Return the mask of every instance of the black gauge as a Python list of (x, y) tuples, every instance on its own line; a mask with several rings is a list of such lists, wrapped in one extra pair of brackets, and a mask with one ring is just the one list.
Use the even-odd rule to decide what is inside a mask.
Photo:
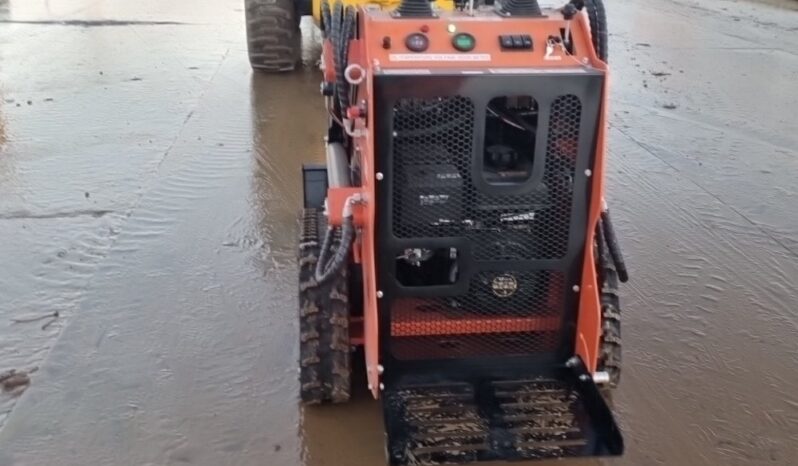
[(429, 40), (427, 36), (421, 33), (412, 33), (406, 37), (405, 42), (406, 47), (410, 50), (414, 52), (422, 52), (426, 50), (429, 46)]

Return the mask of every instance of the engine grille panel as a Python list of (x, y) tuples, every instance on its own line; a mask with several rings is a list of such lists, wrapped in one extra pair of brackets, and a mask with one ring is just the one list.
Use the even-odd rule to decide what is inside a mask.
[(470, 99), (458, 96), (427, 99), (399, 99), (393, 108), (394, 122), (394, 142), (393, 171), (395, 178), (393, 197), (393, 234), (400, 238), (466, 237), (474, 244), (473, 254), (476, 260), (526, 260), (562, 258), (567, 250), (573, 195), (573, 183), (582, 107), (579, 98), (573, 94), (557, 97), (551, 106), (551, 115), (546, 148), (543, 183), (527, 195), (503, 195), (478, 188), (472, 177), (475, 157), (473, 148), (474, 106)]
[(394, 194), (393, 229), (395, 236), (403, 238), (459, 236), (462, 230), (463, 186), (464, 174), (469, 173), (473, 149), (474, 108), (472, 100), (459, 96), (425, 99), (400, 99), (393, 108), (394, 126)]
[(408, 369), (436, 367), (436, 360), (452, 361), (452, 370), (490, 371), (494, 362), (511, 355), (508, 367), (530, 361), (546, 364), (572, 354), (578, 295), (571, 290), (579, 281), (591, 180), (584, 171), (592, 166), (596, 128), (590, 124), (599, 118), (602, 77), (598, 74), (563, 75), (505, 76), (381, 76), (376, 82), (376, 169), (385, 175), (377, 185), (379, 289), (384, 293), (379, 303), (381, 348), (387, 364)]
[(562, 312), (564, 297), (564, 278), (561, 273), (549, 271), (505, 272), (482, 271), (473, 277), (465, 295), (424, 298), (411, 297), (394, 299), (391, 306), (391, 353), (399, 360), (485, 357), (501, 355), (522, 355), (556, 350), (561, 338)]

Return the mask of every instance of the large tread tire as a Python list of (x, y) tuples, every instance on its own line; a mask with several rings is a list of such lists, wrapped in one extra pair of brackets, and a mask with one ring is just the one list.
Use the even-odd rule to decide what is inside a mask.
[(299, 273), (300, 335), (300, 398), (305, 404), (342, 403), (350, 400), (351, 386), (351, 356), (349, 336), (349, 301), (347, 267), (343, 268), (336, 276), (323, 285), (318, 285), (314, 277), (321, 245), (321, 238), (326, 225), (324, 215), (318, 209), (303, 209), (298, 259)]
[(249, 60), (253, 69), (269, 72), (279, 72), (290, 71), (295, 68), (301, 57), (300, 44), (299, 15), (293, 0), (245, 0), (245, 8), (246, 26)]

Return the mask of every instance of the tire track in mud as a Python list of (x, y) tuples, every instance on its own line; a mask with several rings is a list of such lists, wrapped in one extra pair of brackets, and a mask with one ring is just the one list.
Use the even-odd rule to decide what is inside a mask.
[[(5, 369), (30, 369), (36, 367), (44, 360), (66, 321), (74, 315), (78, 302), (100, 262), (104, 259), (126, 217), (117, 213), (109, 213), (99, 218), (69, 218), (54, 225), (36, 217), (30, 218), (3, 219), (0, 223), (0, 236), (14, 238), (20, 231), (29, 232), (25, 244), (36, 246), (36, 250), (18, 251), (19, 262), (11, 258), (19, 269), (20, 264), (33, 260), (37, 264), (33, 270), (33, 279), (26, 279), (25, 288), (31, 291), (25, 294), (11, 293), (15, 283), (15, 279), (3, 280), (11, 288), (1, 294), (7, 298), (0, 307), (3, 319), (0, 323), (0, 332), (3, 336), (0, 346), (0, 357)], [(0, 393), (0, 429), (2, 429), (17, 400), (18, 394)], [(58, 315), (45, 321), (15, 322), (19, 317)], [(79, 231), (80, 235), (76, 237), (67, 231)], [(56, 244), (68, 244), (63, 247)]]
[[(764, 6), (757, 3), (716, 1), (699, 3), (670, 0), (660, 3), (657, 24), (644, 29), (642, 20), (651, 4), (634, 0), (622, 8), (612, 9), (613, 13), (626, 12), (628, 17), (614, 23), (614, 42), (627, 53), (614, 64), (613, 111), (612, 123), (646, 149), (654, 148), (658, 158), (735, 210), (798, 257), (798, 216), (792, 214), (798, 195), (793, 183), (785, 182), (783, 173), (798, 170), (794, 124), (789, 116), (798, 102), (798, 95), (791, 91), (798, 76), (798, 56), (792, 52), (798, 46), (797, 35), (784, 33), (784, 28), (796, 22), (798, 13)], [(700, 18), (701, 26), (684, 22), (696, 11), (714, 13)], [(768, 84), (755, 91), (759, 70), (768, 70)], [(737, 38), (728, 40), (720, 35), (732, 29)], [(669, 32), (683, 28), (690, 33), (675, 36)], [(722, 228), (738, 228), (722, 220), (717, 221)], [(674, 109), (662, 110), (666, 103), (675, 105)]]
[(616, 212), (632, 270), (632, 280), (625, 293), (626, 376), (619, 398), (621, 415), (631, 444), (647, 445), (647, 449), (632, 449), (621, 462), (625, 464), (677, 463), (684, 464), (751, 464), (759, 462), (783, 461), (796, 455), (796, 433), (783, 429), (784, 424), (798, 420), (797, 400), (790, 389), (798, 383), (794, 368), (796, 351), (792, 344), (798, 336), (798, 325), (791, 305), (796, 299), (798, 267), (791, 252), (704, 189), (617, 130), (613, 130), (610, 180), (610, 204)]
[[(743, 51), (716, 33), (732, 22), (727, 14), (709, 16), (701, 30), (694, 30), (680, 38), (663, 32), (680, 26), (686, 15), (677, 8), (661, 5), (657, 26), (642, 30), (635, 21), (616, 23), (615, 40), (629, 52), (623, 61), (615, 64), (614, 96), (608, 193), (632, 272), (632, 282), (624, 289), (625, 373), (617, 403), (630, 448), (618, 464), (790, 464), (798, 449), (798, 405), (792, 389), (798, 382), (794, 367), (798, 352), (793, 343), (798, 335), (798, 318), (793, 308), (797, 289), (798, 217), (792, 214), (796, 193), (789, 175), (795, 172), (794, 135), (785, 116), (795, 93), (783, 92), (798, 71), (794, 54), (773, 50), (775, 31), (735, 26), (737, 37), (749, 46)], [(751, 81), (746, 72), (759, 69), (780, 69), (763, 94), (741, 94)], [(631, 18), (642, 18), (650, 4), (633, 2), (624, 6)], [(778, 44), (789, 49), (794, 38), (781, 33)], [(656, 81), (649, 71), (656, 69), (672, 73)], [(676, 102), (676, 110), (660, 110), (662, 102)], [(771, 12), (754, 9), (763, 18)], [(638, 42), (652, 48), (635, 47)]]
[[(775, 187), (763, 182), (763, 174), (772, 174), (780, 164), (783, 170), (789, 170), (791, 164), (798, 168), (792, 159), (778, 157), (777, 160), (766, 160), (766, 165), (746, 162), (719, 160), (715, 161), (711, 160), (721, 153), (728, 157), (749, 152), (747, 145), (738, 141), (725, 142), (725, 135), (719, 131), (710, 143), (699, 142), (704, 135), (697, 134), (695, 127), (689, 144), (675, 142), (658, 135), (653, 131), (641, 131), (645, 138), (656, 142), (645, 144), (625, 130), (617, 128), (624, 136), (677, 172), (687, 177), (697, 186), (732, 210), (735, 215), (749, 224), (741, 230), (740, 225), (729, 221), (725, 217), (717, 216), (713, 219), (715, 226), (748, 234), (749, 227), (754, 227), (798, 259), (798, 252), (798, 236), (784, 235), (785, 228), (754, 221), (753, 216), (760, 216), (762, 204), (761, 198)], [(791, 208), (789, 201), (781, 200), (770, 205), (770, 209), (780, 209), (785, 215)], [(703, 148), (697, 153), (673, 153), (682, 144), (692, 146), (691, 148)], [(727, 188), (732, 182), (736, 188), (743, 188), (745, 197), (741, 198), (734, 192), (729, 192)], [(740, 200), (747, 204), (739, 208), (723, 199)], [(703, 169), (703, 165), (708, 162), (713, 162), (711, 171)], [(718, 149), (717, 144), (722, 141), (729, 147)], [(798, 192), (791, 193), (798, 201)], [(754, 211), (747, 215), (742, 209)], [(694, 157), (702, 162), (689, 160)], [(798, 223), (792, 233), (798, 231)], [(748, 174), (747, 179), (743, 179), (743, 174)], [(696, 172), (701, 172), (702, 176), (696, 176)], [(687, 170), (679, 170), (686, 165)], [(740, 165), (746, 165), (743, 171)], [(651, 148), (659, 148), (658, 152)]]
[[(9, 115), (11, 140), (4, 150), (0, 173), (5, 189), (18, 197), (1, 197), (0, 236), (19, 239), (20, 250), (2, 249), (13, 266), (0, 283), (0, 294), (6, 298), (0, 307), (0, 370), (33, 368), (43, 363), (66, 322), (73, 318), (97, 270), (143, 198), (152, 187), (150, 181), (169, 149), (165, 143), (180, 137), (181, 125), (175, 125), (173, 115), (194, 107), (203, 94), (198, 84), (210, 82), (204, 71), (191, 71), (178, 61), (165, 67), (137, 61), (135, 54), (121, 63), (105, 56), (103, 52), (140, 35), (129, 28), (115, 28), (115, 32), (62, 30), (58, 33), (66, 44), (92, 40), (106, 45), (86, 58), (66, 46), (57, 56), (30, 54), (48, 43), (49, 32), (17, 36), (4, 28), (0, 41), (14, 47), (2, 47), (6, 63), (24, 61), (41, 72), (31, 78), (28, 67), (5, 66), (2, 74), (15, 96), (35, 94), (37, 106), (44, 96), (56, 96), (45, 113), (27, 114), (21, 111)], [(0, 426), (1, 430), (18, 397), (0, 393)], [(218, 65), (220, 56), (208, 53), (221, 47), (212, 44), (201, 55), (193, 54), (192, 62)], [(56, 314), (60, 316), (44, 328), (41, 322), (14, 323), (13, 318)], [(142, 44), (156, 56), (171, 51), (168, 41)], [(134, 88), (121, 78), (135, 74), (145, 79)], [(189, 32), (170, 32), (171, 42), (178, 40)], [(82, 87), (63, 93), (64, 87), (80, 81)], [(152, 235), (164, 220), (158, 217), (150, 226)], [(193, 28), (194, 33), (216, 29), (205, 25)], [(33, 31), (23, 26), (11, 26), (26, 34)], [(91, 67), (106, 68), (106, 73), (85, 70)], [(109, 87), (115, 104), (108, 105)], [(159, 67), (167, 78), (157, 76)], [(97, 208), (81, 208), (84, 203)]]
[[(207, 464), (257, 464), (251, 450), (263, 449), (278, 462), (292, 463), (300, 455), (296, 431), (283, 426), (297, 424), (296, 388), (294, 236), (301, 161), (285, 148), (305, 157), (310, 141), (274, 142), (286, 134), (251, 135), (245, 121), (249, 116), (257, 129), (262, 122), (271, 128), (275, 102), (252, 102), (248, 90), (249, 68), (243, 60), (227, 61), (135, 210), (131, 214), (81, 301), (80, 311), (63, 332), (40, 375), (40, 381), (27, 392), (0, 435), (0, 464), (7, 457), (30, 464), (162, 464), (185, 461)], [(54, 411), (68, 430), (47, 441), (43, 431)], [(252, 146), (259, 153), (263, 144), (282, 145), (278, 156), (252, 160)], [(295, 85), (303, 96), (316, 86)], [(76, 453), (67, 446), (80, 442), (83, 450)], [(288, 117), (295, 128), (302, 116)], [(245, 114), (254, 103), (253, 115)]]

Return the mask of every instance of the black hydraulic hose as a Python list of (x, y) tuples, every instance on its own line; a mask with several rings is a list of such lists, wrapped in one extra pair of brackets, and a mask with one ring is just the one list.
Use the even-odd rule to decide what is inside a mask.
[(341, 26), (339, 40), (336, 51), (337, 55), (336, 64), (336, 90), (338, 97), (340, 107), (342, 112), (341, 117), (346, 117), (346, 111), (350, 104), (350, 86), (345, 77), (345, 71), (348, 65), (348, 54), (350, 41), (354, 35), (356, 16), (354, 7), (346, 7), (341, 14)]
[(605, 209), (601, 214), (601, 226), (611, 259), (615, 265), (619, 280), (623, 283), (627, 282), (629, 278), (628, 271), (622, 254), (620, 245), (611, 220), (610, 214), (608, 209)]
[(341, 234), (340, 243), (334, 254), (330, 258), (337, 228), (330, 226), (327, 230), (321, 248), (317, 262), (315, 272), (315, 279), (318, 285), (322, 285), (328, 281), (348, 263), (348, 256), (351, 250), (355, 234), (354, 222), (351, 207), (352, 200), (348, 199), (344, 208), (343, 223), (341, 229)]
[(340, 119), (343, 111), (346, 111), (340, 107), (340, 100), (338, 99), (340, 83), (340, 79), (338, 78), (343, 71), (339, 71), (339, 48), (342, 22), (343, 6), (341, 2), (337, 1), (332, 5), (330, 21), (325, 27), (329, 29), (329, 37), (332, 48), (333, 64), (336, 77), (336, 82), (334, 87), (335, 93), (335, 98), (333, 98), (334, 114)]
[(332, 25), (332, 15), (329, 2), (328, 0), (323, 0), (321, 7), (322, 32), (325, 39), (330, 37), (330, 29)]
[(345, 71), (348, 65), (349, 42), (354, 36), (356, 24), (356, 10), (352, 7), (345, 7), (342, 2), (336, 1), (332, 7), (329, 23), (325, 25), (332, 46), (333, 64), (336, 77), (335, 88), (335, 114), (342, 120), (346, 115), (346, 111), (350, 103), (350, 88), (345, 76)]

